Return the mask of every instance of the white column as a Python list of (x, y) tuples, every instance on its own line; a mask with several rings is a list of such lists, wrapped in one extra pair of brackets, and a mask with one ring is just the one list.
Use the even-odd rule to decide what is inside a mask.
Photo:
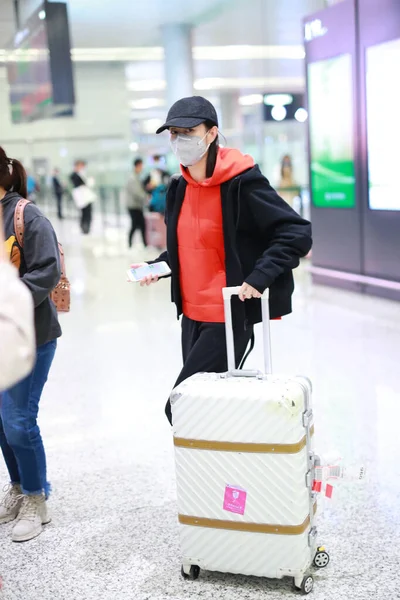
[(244, 129), (244, 121), (241, 108), (238, 101), (239, 97), (237, 93), (233, 92), (223, 92), (220, 96), (220, 109), (219, 113), (220, 121), (219, 129), (227, 139), (228, 146), (232, 146), (238, 148), (242, 148), (244, 143), (243, 137)]
[(165, 55), (164, 61), (165, 67), (165, 75), (167, 84), (166, 97), (168, 107), (181, 98), (193, 95), (193, 88), (194, 74), (192, 52), (192, 27), (188, 24), (168, 24), (162, 27), (163, 40)]
[(237, 133), (242, 131), (243, 123), (240, 104), (239, 106), (238, 95), (234, 92), (225, 92), (220, 94), (220, 115), (221, 119), (220, 128), (222, 131), (233, 132)]

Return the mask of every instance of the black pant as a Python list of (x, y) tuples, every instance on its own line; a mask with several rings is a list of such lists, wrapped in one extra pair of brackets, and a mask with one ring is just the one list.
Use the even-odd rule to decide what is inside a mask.
[(58, 217), (59, 219), (63, 219), (62, 208), (62, 200), (63, 192), (58, 192), (54, 195), (56, 195), (57, 205)]
[[(175, 384), (175, 387), (193, 375), (200, 372), (211, 372), (222, 373), (227, 371), (227, 361), (225, 323), (204, 323), (194, 321), (184, 316), (182, 320), (182, 349), (184, 366)], [(246, 349), (253, 334), (254, 328), (248, 325), (246, 330), (243, 325), (234, 327), (235, 351), (236, 367), (238, 367), (245, 353)], [(169, 421), (172, 425), (172, 418), (170, 401), (168, 400), (165, 411)]]
[(82, 233), (87, 234), (90, 232), (91, 225), (92, 219), (92, 203), (81, 209), (81, 218), (80, 222)]
[(132, 243), (134, 234), (137, 229), (140, 229), (142, 235), (143, 241), (144, 246), (147, 247), (146, 233), (144, 213), (141, 209), (132, 209), (128, 209), (131, 219), (131, 228), (129, 233), (128, 240), (129, 247), (132, 247)]

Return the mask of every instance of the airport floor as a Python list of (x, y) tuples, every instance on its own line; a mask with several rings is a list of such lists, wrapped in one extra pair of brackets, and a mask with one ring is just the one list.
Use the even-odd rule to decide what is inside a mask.
[[(204, 572), (196, 582), (181, 580), (172, 436), (162, 409), (180, 367), (180, 328), (170, 301), (168, 281), (146, 289), (126, 283), (126, 270), (131, 261), (144, 255), (141, 250), (126, 251), (124, 234), (112, 227), (104, 231), (99, 222), (90, 238), (81, 239), (76, 223), (67, 220), (57, 227), (66, 251), (68, 271), (73, 285), (72, 313), (62, 316), (63, 335), (41, 405), (40, 423), (48, 455), (48, 472), (54, 489), (49, 503), (53, 520), (38, 539), (19, 545), (10, 541), (12, 524), (0, 528), (0, 600), (188, 600), (195, 599), (247, 600), (295, 598), (291, 580), (275, 581)], [(331, 564), (315, 574), (314, 600), (392, 600), (400, 597), (400, 479), (400, 366), (400, 305), (392, 302), (312, 285), (304, 264), (298, 271), (293, 315), (272, 324), (274, 371), (308, 375), (314, 383), (314, 406), (317, 450), (327, 460), (341, 459), (349, 467), (365, 466), (369, 477), (361, 482), (342, 480), (335, 485), (332, 500), (321, 499), (318, 524), (319, 540), (330, 552)], [(256, 348), (248, 366), (262, 366), (262, 349), (259, 331)], [(0, 460), (0, 482), (8, 482), (4, 465)]]

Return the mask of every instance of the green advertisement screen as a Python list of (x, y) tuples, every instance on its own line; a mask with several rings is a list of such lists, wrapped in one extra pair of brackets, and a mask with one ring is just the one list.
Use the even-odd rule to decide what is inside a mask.
[(353, 116), (352, 61), (350, 53), (333, 58), (308, 64), (308, 86), (311, 168), (311, 184), (312, 200), (315, 206), (319, 207), (342, 208), (353, 208), (355, 204), (355, 182)]

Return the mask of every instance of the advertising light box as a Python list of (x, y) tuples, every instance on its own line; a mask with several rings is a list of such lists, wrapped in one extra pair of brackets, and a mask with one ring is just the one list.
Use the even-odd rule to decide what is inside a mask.
[(399, 155), (400, 131), (400, 115), (399, 108), (400, 86), (400, 39), (369, 47), (366, 52), (366, 90), (367, 112), (368, 161), (369, 181), (369, 208), (375, 210), (400, 210)]
[(344, 54), (333, 58), (312, 63), (308, 65), (308, 84), (311, 172), (311, 181), (312, 199), (315, 206), (319, 207), (342, 208), (353, 208), (355, 204), (354, 128), (352, 68), (352, 59), (350, 54)]

